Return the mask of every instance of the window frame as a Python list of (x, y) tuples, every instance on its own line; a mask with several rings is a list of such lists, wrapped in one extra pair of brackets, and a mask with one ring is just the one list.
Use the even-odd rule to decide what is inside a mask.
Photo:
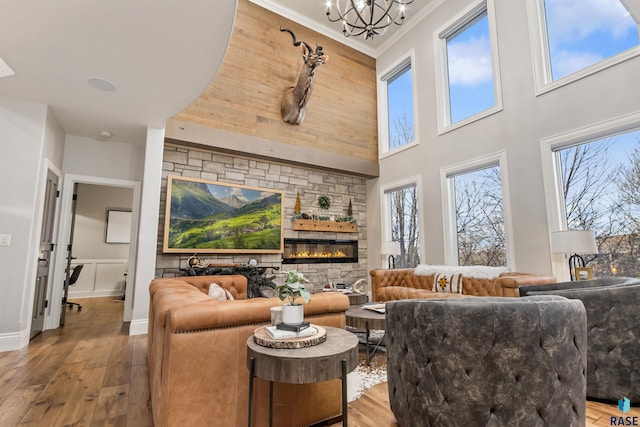
[[(548, 35), (545, 13), (545, 0), (526, 0), (529, 31), (534, 77), (535, 95), (539, 96), (557, 89), (627, 61), (640, 55), (640, 45), (596, 63), (554, 81), (552, 77)], [(638, 29), (640, 33), (640, 24), (637, 24)]]
[[(415, 146), (419, 145), (419, 138), (417, 106), (417, 100), (415, 58), (415, 49), (412, 49), (402, 55), (388, 67), (377, 75), (378, 113), (378, 123), (379, 159), (382, 159)], [(388, 97), (388, 81), (399, 75), (408, 65), (411, 69), (412, 96), (413, 118), (413, 124), (414, 140), (399, 147), (390, 148)]]
[[(496, 27), (495, 8), (494, 0), (476, 0), (447, 22), (433, 33), (434, 58), (435, 62), (436, 93), (438, 136), (487, 117), (503, 110), (502, 90), (497, 31)], [(451, 123), (449, 91), (449, 79), (447, 49), (447, 37), (452, 35), (472, 21), (486, 10), (488, 20), (493, 82), (495, 106), (477, 113), (455, 123)]]
[(381, 242), (387, 241), (391, 241), (392, 236), (391, 215), (391, 200), (387, 193), (414, 185), (416, 187), (418, 206), (418, 226), (420, 231), (419, 244), (420, 245), (419, 252), (420, 259), (424, 260), (425, 253), (424, 240), (423, 206), (422, 185), (422, 175), (415, 175), (406, 178), (388, 183), (380, 186), (381, 228)]
[(636, 130), (640, 127), (640, 112), (638, 112), (570, 131), (565, 133), (543, 138), (540, 140), (543, 180), (548, 222), (548, 232), (549, 252), (551, 259), (552, 274), (557, 277), (569, 277), (569, 271), (568, 264), (562, 254), (552, 254), (551, 249), (551, 232), (567, 229), (565, 206), (562, 191), (562, 176), (557, 151), (569, 147), (599, 140), (614, 135)]
[(515, 253), (513, 242), (512, 216), (508, 172), (507, 154), (505, 150), (441, 168), (440, 172), (443, 213), (443, 229), (445, 260), (446, 265), (459, 265), (458, 250), (457, 221), (455, 207), (455, 190), (453, 180), (454, 176), (494, 166), (499, 166), (501, 179), (503, 212), (504, 216), (505, 248), (507, 268), (516, 271)]

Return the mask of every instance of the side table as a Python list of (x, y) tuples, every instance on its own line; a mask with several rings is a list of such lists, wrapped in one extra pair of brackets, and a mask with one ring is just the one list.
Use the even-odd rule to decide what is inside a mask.
[(357, 292), (353, 292), (347, 295), (350, 301), (350, 305), (359, 305), (364, 304), (368, 302), (368, 295), (366, 294), (361, 293)]
[(381, 342), (378, 342), (371, 353), (369, 341), (371, 329), (380, 330), (385, 330), (386, 322), (385, 314), (376, 312), (372, 310), (365, 309), (361, 306), (351, 306), (346, 313), (346, 325), (361, 331), (364, 330), (365, 334), (366, 356), (366, 360), (367, 366), (370, 366), (370, 357), (374, 354)]
[(270, 381), (269, 412), (269, 426), (272, 426), (273, 408), (273, 382), (300, 384), (320, 382), (340, 378), (342, 382), (342, 411), (343, 426), (347, 426), (348, 419), (347, 400), (347, 374), (356, 368), (358, 361), (358, 347), (359, 341), (355, 335), (343, 329), (322, 325), (327, 332), (327, 338), (324, 343), (309, 347), (297, 349), (277, 349), (260, 346), (254, 342), (253, 335), (247, 339), (247, 364), (249, 371), (249, 403), (248, 426), (253, 426), (254, 377), (258, 377)]

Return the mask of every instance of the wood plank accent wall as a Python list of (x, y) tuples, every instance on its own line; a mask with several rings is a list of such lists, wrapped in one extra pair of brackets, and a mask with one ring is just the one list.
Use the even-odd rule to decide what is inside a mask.
[[(356, 161), (364, 161), (377, 164), (377, 119), (375, 59), (341, 44), (245, 0), (239, 0), (235, 24), (229, 47), (222, 65), (216, 76), (199, 98), (172, 119), (174, 125), (168, 124), (168, 137), (190, 142), (203, 143), (189, 139), (189, 131), (182, 135), (171, 133), (187, 124), (211, 128), (290, 145), (316, 150), (341, 157), (348, 156)], [(279, 31), (280, 27), (292, 29), (298, 40), (303, 40), (312, 46), (321, 45), (330, 60), (316, 70), (313, 92), (307, 106), (307, 116), (301, 126), (287, 124), (280, 117), (280, 101), (284, 90), (295, 83), (303, 62), (299, 48), (293, 46), (290, 35)], [(286, 153), (279, 153), (282, 158), (286, 158)], [(215, 140), (206, 144), (215, 146)]]

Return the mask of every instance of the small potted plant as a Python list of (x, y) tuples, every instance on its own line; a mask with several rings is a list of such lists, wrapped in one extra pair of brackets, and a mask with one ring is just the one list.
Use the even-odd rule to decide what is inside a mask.
[(306, 304), (310, 299), (310, 294), (304, 287), (303, 283), (308, 281), (303, 274), (295, 270), (285, 271), (285, 277), (284, 284), (278, 285), (274, 288), (274, 293), (279, 297), (281, 301), (288, 301), (283, 307), (282, 318), (283, 323), (291, 325), (297, 325), (303, 322), (304, 316), (304, 308), (302, 304), (297, 304), (296, 300), (299, 296)]

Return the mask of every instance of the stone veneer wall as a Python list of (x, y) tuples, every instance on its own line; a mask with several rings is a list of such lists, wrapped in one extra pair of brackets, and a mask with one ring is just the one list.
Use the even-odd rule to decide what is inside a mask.
[[(329, 171), (320, 170), (220, 152), (209, 149), (202, 149), (169, 144), (165, 144), (163, 163), (163, 174), (159, 212), (158, 243), (156, 277), (171, 277), (185, 275), (180, 269), (186, 267), (188, 258), (193, 254), (166, 254), (162, 252), (166, 203), (167, 176), (175, 175), (284, 191), (284, 238), (339, 239), (359, 239), (359, 263), (330, 263), (282, 265), (282, 254), (197, 254), (200, 259), (215, 264), (233, 263), (246, 264), (250, 258), (257, 258), (259, 266), (278, 267), (282, 270), (295, 269), (304, 273), (309, 279), (308, 290), (318, 293), (328, 282), (352, 284), (359, 279), (367, 279), (366, 210), (366, 199), (365, 178)], [(328, 215), (345, 215), (351, 199), (353, 214), (358, 222), (358, 233), (311, 232), (291, 230), (296, 197), (299, 192), (302, 212), (319, 211), (316, 200), (319, 195), (329, 195), (332, 200), (332, 207), (326, 211)], [(267, 270), (267, 276), (276, 274), (276, 282), (281, 282), (281, 274), (272, 270)]]

